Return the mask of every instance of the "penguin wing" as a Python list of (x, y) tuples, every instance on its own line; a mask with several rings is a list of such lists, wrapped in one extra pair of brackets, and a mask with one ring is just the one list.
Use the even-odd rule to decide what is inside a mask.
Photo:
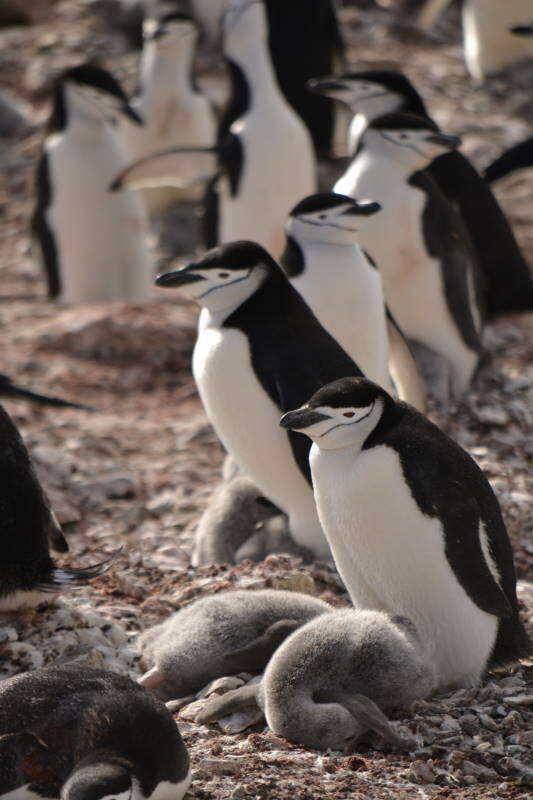
[(515, 145), (506, 151), (487, 167), (484, 173), (485, 179), (490, 183), (504, 177), (513, 171), (533, 166), (533, 137), (528, 139)]
[(179, 148), (164, 151), (135, 161), (124, 169), (115, 177), (110, 186), (110, 191), (120, 191), (126, 189), (132, 189), (136, 190), (144, 188), (169, 187), (186, 188), (205, 181), (212, 177), (218, 171), (218, 162), (216, 150), (212, 148)]
[[(27, 784), (40, 784), (42, 788), (46, 787), (47, 791), (43, 796), (50, 797), (59, 797), (62, 781), (60, 777), (61, 769), (61, 763), (57, 756), (49, 747), (30, 731), (0, 735), (0, 796), (16, 790)], [(1, 767), (9, 766), (7, 773)]]
[(406, 339), (402, 331), (386, 305), (385, 307), (388, 339), (389, 343), (389, 370), (400, 398), (409, 403), (423, 413), (426, 409), (426, 388)]
[(31, 222), (31, 229), (32, 237), (38, 242), (40, 250), (40, 260), (46, 277), (49, 297), (54, 298), (61, 293), (61, 281), (59, 269), (58, 253), (54, 237), (46, 219), (46, 212), (51, 203), (52, 194), (47, 153), (43, 153), (38, 164), (36, 185), (37, 195), (37, 202)]

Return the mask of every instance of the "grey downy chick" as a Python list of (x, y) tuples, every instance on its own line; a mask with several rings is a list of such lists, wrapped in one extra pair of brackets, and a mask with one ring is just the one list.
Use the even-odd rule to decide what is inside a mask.
[(236, 590), (202, 598), (180, 610), (164, 622), (145, 632), (140, 638), (141, 666), (149, 671), (140, 678), (139, 683), (166, 700), (184, 697), (194, 693), (216, 678), (243, 672), (259, 673), (263, 670), (274, 652), (289, 634), (314, 617), (331, 611), (331, 607), (321, 600), (301, 593), (279, 590), (264, 590), (254, 591)]
[(196, 531), (192, 562), (194, 566), (222, 563), (238, 563), (246, 558), (259, 562), (271, 552), (283, 552), (301, 555), (307, 555), (306, 551), (295, 544), (289, 535), (287, 518), (279, 508), (263, 496), (261, 492), (251, 479), (237, 474), (237, 476), (222, 482), (215, 490), (201, 518)]
[(275, 652), (266, 669), (261, 684), (249, 685), (220, 696), (213, 696), (196, 716), (197, 723), (209, 723), (256, 704), (263, 709), (268, 725), (273, 732), (294, 742), (314, 749), (352, 752), (359, 739), (370, 730), (376, 732), (393, 747), (410, 747), (397, 733), (381, 709), (408, 708), (415, 699), (426, 697), (435, 685), (434, 669), (424, 653), (414, 625), (406, 617), (392, 617), (380, 611), (347, 609), (312, 620), (289, 637)]

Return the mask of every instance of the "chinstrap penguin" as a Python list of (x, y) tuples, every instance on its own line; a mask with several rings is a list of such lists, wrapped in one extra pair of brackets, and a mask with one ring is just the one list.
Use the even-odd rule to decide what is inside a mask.
[[(121, 122), (121, 131), (124, 137), (130, 162), (171, 148), (182, 147), (212, 147), (216, 140), (217, 125), (214, 110), (210, 102), (198, 89), (194, 82), (193, 65), (198, 34), (197, 27), (191, 17), (176, 11), (156, 16), (148, 16), (143, 23), (144, 44), (140, 68), (139, 88), (131, 104), (145, 122), (143, 126), (134, 125), (125, 117)], [(144, 199), (152, 215), (171, 203), (183, 197), (183, 192), (154, 190), (144, 194)]]
[(313, 441), (309, 459), (318, 511), (338, 569), (355, 606), (408, 616), (414, 623), (436, 670), (438, 688), (474, 686), (488, 667), (520, 657), (527, 645), (527, 637), (519, 618), (512, 550), (496, 496), (475, 461), (441, 430), (409, 405), (394, 401), (381, 387), (363, 378), (347, 378), (323, 387), (302, 407), (281, 417), (281, 427), (306, 433)]
[[(483, 296), (487, 316), (533, 309), (533, 285), (528, 266), (506, 217), (487, 183), (463, 153), (453, 149), (438, 156), (426, 168), (448, 199), (458, 206), (476, 252), (483, 278)], [(354, 116), (350, 129), (349, 151), (355, 155), (361, 136), (371, 122), (386, 113), (399, 112), (411, 113), (431, 119), (421, 97), (407, 77), (400, 72), (388, 70), (365, 70), (317, 80), (310, 82), (312, 90), (321, 92), (347, 105)]]
[(319, 558), (329, 558), (329, 551), (318, 520), (311, 486), (308, 460), (309, 442), (299, 434), (286, 436), (278, 427), (279, 414), (301, 403), (324, 383), (346, 375), (362, 375), (361, 370), (322, 326), (271, 256), (260, 245), (242, 240), (210, 250), (200, 261), (158, 277), (156, 281), (159, 286), (177, 287), (202, 307), (198, 336), (193, 357), (193, 373), (207, 415), (226, 450), (235, 460), (243, 474), (251, 478), (266, 498), (288, 515), (290, 533), (297, 544), (310, 550)]
[(257, 673), (263, 670), (274, 652), (289, 634), (314, 617), (331, 611), (331, 606), (317, 598), (297, 592), (269, 589), (255, 591), (245, 590), (229, 591), (202, 598), (181, 609), (162, 623), (142, 634), (139, 641), (142, 668), (149, 670), (138, 680), (141, 684), (166, 700), (185, 697), (201, 689), (210, 681), (219, 677), (245, 672)]
[(289, 216), (286, 226), (287, 242), (280, 263), (293, 285), (298, 290), (322, 324), (356, 362), (367, 377), (391, 391), (389, 369), (392, 374), (401, 399), (411, 403), (421, 411), (425, 410), (425, 388), (407, 344), (384, 303), (381, 279), (377, 267), (359, 247), (359, 234), (367, 219), (380, 211), (380, 205), (372, 201), (358, 201), (345, 195), (327, 194), (315, 194), (298, 203)]
[(119, 300), (143, 301), (150, 297), (152, 267), (145, 242), (146, 225), (140, 198), (132, 194), (116, 196), (108, 192), (109, 181), (127, 162), (127, 154), (116, 127), (117, 117), (125, 114), (140, 125), (143, 121), (130, 106), (122, 89), (110, 73), (98, 66), (86, 64), (66, 70), (57, 80), (54, 93), (53, 108), (37, 170), (37, 201), (32, 220), (32, 231), (38, 245), (47, 280), (49, 296), (73, 303)]
[(450, 394), (458, 399), (464, 394), (478, 366), (482, 350), (481, 338), (482, 316), (480, 305), (478, 264), (466, 230), (456, 209), (441, 192), (429, 174), (421, 170), (441, 153), (458, 145), (460, 139), (442, 133), (434, 123), (415, 115), (395, 113), (383, 116), (372, 122), (363, 135), (359, 151), (346, 172), (335, 185), (335, 191), (352, 196), (370, 196), (383, 206), (378, 218), (369, 218), (359, 236), (360, 244), (378, 264), (387, 303), (406, 336), (438, 355), (442, 362), (439, 386), (432, 389), (445, 402)]
[(104, 572), (109, 566), (109, 561), (85, 568), (63, 569), (57, 567), (50, 555), (50, 547), (59, 552), (68, 552), (68, 545), (32, 466), (28, 452), (18, 431), (5, 410), (0, 405), (0, 476), (1, 480), (0, 503), (0, 611), (15, 611), (22, 608), (35, 606), (50, 599), (52, 595), (71, 590), (85, 585), (93, 578)]
[(7, 800), (48, 798), (55, 800), (180, 800), (190, 786), (191, 778), (188, 754), (171, 714), (162, 703), (129, 678), (109, 671), (75, 666), (51, 666), (11, 677), (0, 683), (0, 796)]
[(306, 747), (352, 753), (357, 749), (360, 738), (369, 731), (377, 733), (390, 745), (401, 748), (417, 746), (399, 736), (381, 709), (408, 708), (415, 700), (425, 698), (435, 686), (434, 671), (413, 624), (405, 617), (392, 617), (382, 611), (353, 609), (343, 609), (313, 619), (293, 633), (275, 652), (269, 662), (260, 684), (246, 686), (218, 697), (213, 696), (196, 716), (196, 722), (203, 723), (215, 721), (256, 702), (263, 710), (269, 727), (274, 733)]
[(139, 188), (165, 185), (182, 187), (210, 179), (205, 204), (206, 246), (210, 247), (243, 238), (254, 239), (277, 257), (283, 249), (283, 228), (287, 215), (294, 204), (316, 189), (316, 164), (311, 138), (304, 124), (290, 107), (278, 87), (267, 50), (267, 31), (264, 6), (258, 1), (232, 0), (224, 17), (224, 55), (229, 67), (230, 80), (241, 84), (243, 101), (239, 116), (227, 131), (221, 126), (216, 148), (182, 148), (164, 152), (152, 158), (141, 159), (118, 174), (112, 185), (112, 189)]
[[(344, 58), (344, 44), (333, 0), (293, 0), (289, 4), (284, 0), (264, 0), (268, 23), (268, 42), (270, 57), (280, 88), (289, 104), (304, 121), (309, 129), (318, 152), (328, 154), (332, 151), (335, 128), (335, 111), (329, 100), (325, 102), (309, 95), (306, 89), (306, 81), (313, 76), (327, 73), (339, 68)], [(191, 0), (192, 11), (212, 42), (216, 40), (221, 29), (224, 14), (229, 5), (229, 0)], [(224, 127), (226, 131), (240, 115), (242, 105), (241, 86), (235, 83), (224, 116)]]

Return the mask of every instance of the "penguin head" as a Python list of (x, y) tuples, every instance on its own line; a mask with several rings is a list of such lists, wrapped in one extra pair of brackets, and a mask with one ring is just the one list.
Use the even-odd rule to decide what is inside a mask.
[(286, 224), (286, 231), (296, 242), (311, 241), (317, 241), (335, 244), (353, 244), (357, 239), (357, 234), (364, 225), (366, 220), (381, 210), (380, 204), (371, 200), (357, 200), (340, 194), (330, 193), (318, 193), (307, 197), (298, 203), (291, 211)]
[(533, 23), (531, 24), (523, 24), (514, 26), (509, 29), (511, 34), (515, 36), (528, 37), (533, 37)]
[(134, 768), (130, 761), (117, 755), (113, 755), (107, 752), (94, 753), (78, 765), (62, 787), (60, 800), (181, 800), (190, 782), (188, 773), (183, 781), (158, 780), (154, 785), (153, 779), (149, 783), (150, 789), (143, 790), (142, 782), (136, 777)]
[(144, 19), (143, 26), (143, 39), (146, 44), (150, 43), (154, 43), (158, 50), (174, 49), (177, 45), (180, 47), (188, 43), (192, 46), (194, 45), (198, 36), (198, 28), (192, 17), (186, 14), (177, 12), (171, 12), (159, 17), (151, 16)]
[(221, 311), (226, 310), (230, 313), (248, 299), (261, 285), (270, 273), (275, 271), (281, 274), (281, 270), (264, 248), (254, 242), (246, 241), (237, 241), (211, 249), (203, 258), (177, 270), (157, 276), (156, 285), (163, 287), (180, 287), (185, 295), (211, 311)]
[(362, 141), (362, 146), (382, 158), (390, 158), (401, 163), (411, 171), (423, 169), (435, 159), (444, 153), (457, 148), (461, 142), (459, 137), (442, 133), (436, 124), (429, 119), (410, 114), (395, 113), (383, 116), (372, 122), (364, 134)]
[(353, 114), (362, 114), (370, 121), (384, 114), (401, 110), (422, 115), (426, 115), (426, 109), (422, 100), (407, 77), (400, 72), (389, 70), (367, 70), (365, 71), (347, 72), (339, 76), (333, 76), (311, 79), (308, 83), (308, 87), (312, 92), (322, 94), (347, 104)]
[(114, 122), (118, 115), (124, 115), (138, 125), (144, 125), (143, 120), (129, 104), (126, 94), (116, 79), (106, 70), (94, 64), (84, 64), (67, 70), (60, 76), (56, 85), (56, 103), (55, 114), (63, 117), (62, 124), (57, 127), (63, 127), (70, 112), (82, 118), (88, 123), (92, 121), (101, 121)]
[(367, 438), (379, 422), (385, 410), (394, 407), (394, 400), (379, 385), (361, 377), (348, 377), (333, 382), (321, 388), (302, 407), (284, 414), (280, 421), (281, 427), (307, 435), (321, 449), (332, 450), (355, 446), (362, 448)]

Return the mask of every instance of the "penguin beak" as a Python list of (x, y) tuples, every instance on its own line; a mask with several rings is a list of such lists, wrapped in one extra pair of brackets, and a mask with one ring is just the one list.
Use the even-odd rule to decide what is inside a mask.
[(155, 285), (166, 288), (170, 286), (174, 288), (201, 281), (206, 279), (204, 277), (194, 272), (195, 264), (191, 264), (180, 269), (158, 275), (155, 279)]
[(440, 145), (448, 149), (456, 149), (461, 145), (461, 141), (460, 137), (452, 135), (448, 135), (443, 133), (435, 133), (427, 136), (425, 140), (433, 144)]
[(307, 81), (306, 87), (311, 93), (326, 95), (331, 92), (340, 91), (345, 90), (348, 86), (338, 79), (330, 78), (314, 78)]
[(348, 215), (349, 216), (370, 216), (380, 211), (382, 208), (381, 204), (376, 201), (365, 200), (361, 201), (355, 201), (352, 207), (343, 212), (342, 216)]
[(145, 122), (143, 118), (137, 113), (133, 107), (126, 102), (124, 102), (121, 107), (121, 110), (123, 114), (136, 124), (140, 126), (144, 126)]
[(510, 32), (514, 35), (521, 36), (533, 36), (533, 25), (517, 25), (510, 28)]
[(281, 427), (296, 431), (305, 429), (325, 420), (330, 419), (330, 417), (321, 413), (312, 410), (307, 408), (302, 408), (288, 412), (282, 416), (279, 423)]

